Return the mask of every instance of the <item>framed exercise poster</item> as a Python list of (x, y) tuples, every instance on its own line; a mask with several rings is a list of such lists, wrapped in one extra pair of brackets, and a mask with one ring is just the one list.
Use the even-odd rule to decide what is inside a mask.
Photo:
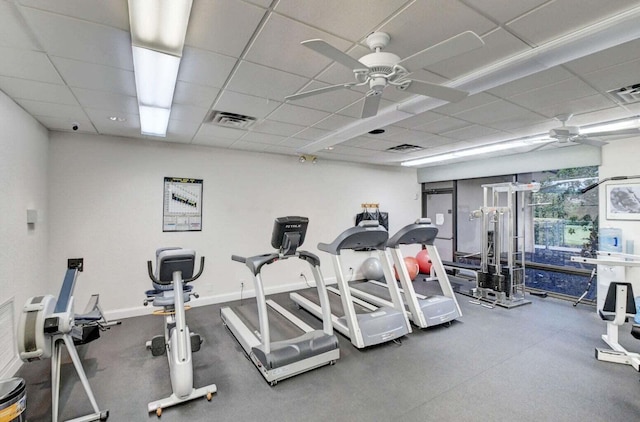
[(202, 231), (202, 211), (203, 179), (164, 177), (163, 225), (163, 232)]
[(606, 187), (606, 213), (607, 219), (614, 220), (640, 220), (640, 184), (608, 184)]

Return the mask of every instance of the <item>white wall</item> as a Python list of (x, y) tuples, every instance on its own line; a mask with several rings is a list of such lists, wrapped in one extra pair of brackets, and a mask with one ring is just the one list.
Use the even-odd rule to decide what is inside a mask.
[[(18, 321), (18, 317), (24, 304), (29, 297), (48, 293), (51, 279), (47, 275), (47, 246), (48, 226), (47, 189), (48, 131), (5, 95), (0, 90), (0, 191), (0, 305), (13, 298), (14, 304), (14, 326)], [(35, 209), (38, 213), (38, 222), (31, 227), (27, 226), (26, 209)], [(0, 364), (0, 378), (14, 373), (19, 364), (16, 359), (4, 369)], [(6, 338), (2, 339), (4, 346), (9, 343)]]
[[(640, 168), (638, 154), (640, 142), (640, 137), (612, 141), (602, 147), (602, 164), (599, 169), (599, 176), (601, 180), (608, 177), (623, 176), (635, 176), (640, 175)], [(606, 188), (607, 184), (630, 183), (640, 183), (640, 178), (620, 181), (612, 181), (601, 184), (599, 188), (599, 202), (600, 228), (610, 227), (623, 229), (623, 247), (628, 240), (633, 241), (635, 254), (640, 256), (640, 220), (610, 220), (606, 218)], [(633, 283), (634, 294), (640, 297), (640, 268), (627, 268), (626, 280)]]
[[(52, 217), (50, 235), (50, 274), (63, 274), (67, 257), (85, 258), (85, 272), (80, 275), (76, 289), (77, 306), (82, 306), (92, 292), (100, 293), (103, 306), (114, 318), (146, 312), (141, 306), (144, 290), (151, 288), (146, 272), (146, 261), (154, 258), (154, 252), (157, 247), (176, 245), (194, 249), (207, 260), (204, 275), (196, 282), (196, 289), (201, 295), (200, 304), (239, 299), (240, 283), (245, 281), (245, 298), (248, 290), (253, 290), (251, 273), (244, 266), (230, 260), (231, 254), (254, 255), (271, 252), (270, 239), (274, 218), (287, 215), (303, 215), (311, 220), (303, 249), (319, 254), (325, 278), (333, 278), (333, 268), (328, 255), (315, 249), (319, 241), (328, 242), (352, 224), (363, 203), (377, 202), (390, 216), (390, 229), (392, 233), (420, 216), (419, 186), (414, 169), (370, 166), (321, 160), (318, 164), (301, 163), (294, 157), (253, 153), (150, 141), (56, 132), (51, 134), (50, 212)], [(203, 227), (202, 232), (162, 233), (163, 177), (204, 178)], [(311, 280), (311, 274), (306, 263), (299, 260), (268, 266), (264, 271), (266, 289), (281, 291), (302, 287), (301, 270)], [(348, 264), (356, 270), (363, 257), (352, 257)]]

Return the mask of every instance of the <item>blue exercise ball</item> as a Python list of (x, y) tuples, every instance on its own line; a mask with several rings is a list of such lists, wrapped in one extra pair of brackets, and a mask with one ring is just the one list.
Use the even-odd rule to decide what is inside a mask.
[(364, 277), (369, 280), (380, 280), (384, 278), (384, 274), (383, 269), (381, 263), (379, 259), (374, 257), (370, 257), (365, 260), (362, 265), (361, 270)]

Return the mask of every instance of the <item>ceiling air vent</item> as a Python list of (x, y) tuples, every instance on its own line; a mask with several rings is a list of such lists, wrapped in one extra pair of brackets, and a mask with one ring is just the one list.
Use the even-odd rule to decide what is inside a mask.
[(418, 151), (425, 149), (419, 146), (407, 144), (402, 144), (386, 149), (386, 151), (391, 152), (397, 152), (406, 153)]
[(255, 117), (248, 116), (234, 113), (218, 111), (214, 110), (209, 114), (205, 120), (205, 123), (211, 123), (220, 126), (233, 128), (240, 129), (246, 129), (252, 125), (256, 121)]
[(607, 92), (615, 101), (619, 103), (626, 104), (635, 103), (640, 101), (640, 84), (635, 84), (629, 86), (613, 90)]

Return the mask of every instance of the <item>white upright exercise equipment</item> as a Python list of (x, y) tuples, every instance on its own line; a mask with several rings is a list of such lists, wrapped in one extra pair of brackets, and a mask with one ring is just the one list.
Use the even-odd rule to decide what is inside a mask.
[[(324, 365), (333, 364), (339, 357), (339, 346), (330, 321), (330, 311), (325, 284), (320, 269), (320, 261), (317, 256), (309, 252), (297, 249), (303, 244), (308, 224), (308, 218), (298, 216), (278, 217), (274, 223), (271, 244), (278, 252), (248, 257), (232, 256), (233, 261), (244, 263), (253, 275), (256, 301), (239, 306), (221, 308), (221, 319), (240, 344), (246, 354), (258, 369), (266, 381), (273, 386), (279, 381)], [(310, 326), (274, 301), (266, 299), (261, 273), (263, 267), (290, 258), (298, 258), (309, 263), (316, 285), (316, 289), (321, 301), (323, 328), (317, 330)]]
[(201, 257), (200, 271), (194, 277), (195, 254), (193, 250), (178, 248), (161, 248), (156, 251), (157, 265), (154, 275), (151, 261), (148, 261), (148, 272), (155, 289), (146, 292), (147, 298), (144, 302), (145, 306), (152, 300), (153, 305), (164, 309), (156, 313), (165, 317), (164, 336), (157, 336), (146, 343), (155, 357), (166, 352), (168, 358), (172, 393), (169, 397), (154, 401), (148, 404), (148, 412), (156, 412), (158, 418), (162, 413), (162, 409), (198, 398), (206, 397), (209, 401), (217, 390), (216, 384), (212, 384), (198, 388), (193, 388), (193, 375), (192, 352), (198, 351), (202, 341), (199, 335), (190, 332), (186, 322), (184, 303), (189, 301), (191, 296), (198, 297), (188, 283), (195, 280), (201, 275), (204, 268), (204, 257)]
[[(57, 299), (51, 295), (31, 297), (26, 303), (20, 316), (18, 332), (18, 346), (20, 358), (26, 362), (51, 358), (52, 421), (57, 422), (59, 417), (59, 401), (61, 378), (60, 366), (61, 362), (63, 345), (65, 346), (94, 412), (71, 420), (73, 422), (81, 422), (103, 420), (108, 420), (109, 410), (100, 410), (98, 406), (75, 346), (75, 343), (83, 344), (98, 337), (97, 326), (83, 326), (80, 321), (90, 324), (97, 323), (102, 317), (95, 300), (96, 307), (88, 315), (75, 315), (74, 310), (74, 302), (73, 293), (78, 272), (82, 270), (82, 259), (72, 259), (69, 263), (61, 289)], [(88, 341), (85, 334), (88, 330), (95, 333)]]
[[(450, 322), (462, 316), (462, 312), (457, 301), (446, 272), (434, 243), (438, 229), (430, 223), (430, 219), (418, 219), (415, 223), (405, 226), (389, 239), (386, 244), (388, 254), (390, 254), (397, 270), (402, 288), (400, 292), (406, 307), (409, 319), (420, 328), (425, 328)], [(425, 246), (432, 263), (432, 271), (435, 275), (442, 291), (441, 295), (424, 296), (416, 293), (403, 259), (401, 245), (414, 245), (420, 244)], [(352, 295), (378, 306), (394, 307), (390, 299), (389, 284), (373, 280), (355, 283), (350, 288)]]
[[(640, 354), (629, 351), (619, 343), (619, 328), (635, 316), (637, 311), (632, 284), (626, 280), (620, 281), (611, 281), (608, 287), (606, 297), (598, 299), (598, 304), (602, 303), (602, 307), (597, 309), (600, 316), (607, 323), (607, 333), (602, 335), (602, 339), (611, 349), (595, 348), (595, 355), (598, 360), (630, 365), (640, 372)], [(640, 267), (640, 255), (636, 255), (613, 252), (597, 251), (597, 258), (571, 257), (572, 261), (602, 266), (619, 267)], [(631, 335), (635, 338), (640, 340), (640, 326), (632, 323)]]

